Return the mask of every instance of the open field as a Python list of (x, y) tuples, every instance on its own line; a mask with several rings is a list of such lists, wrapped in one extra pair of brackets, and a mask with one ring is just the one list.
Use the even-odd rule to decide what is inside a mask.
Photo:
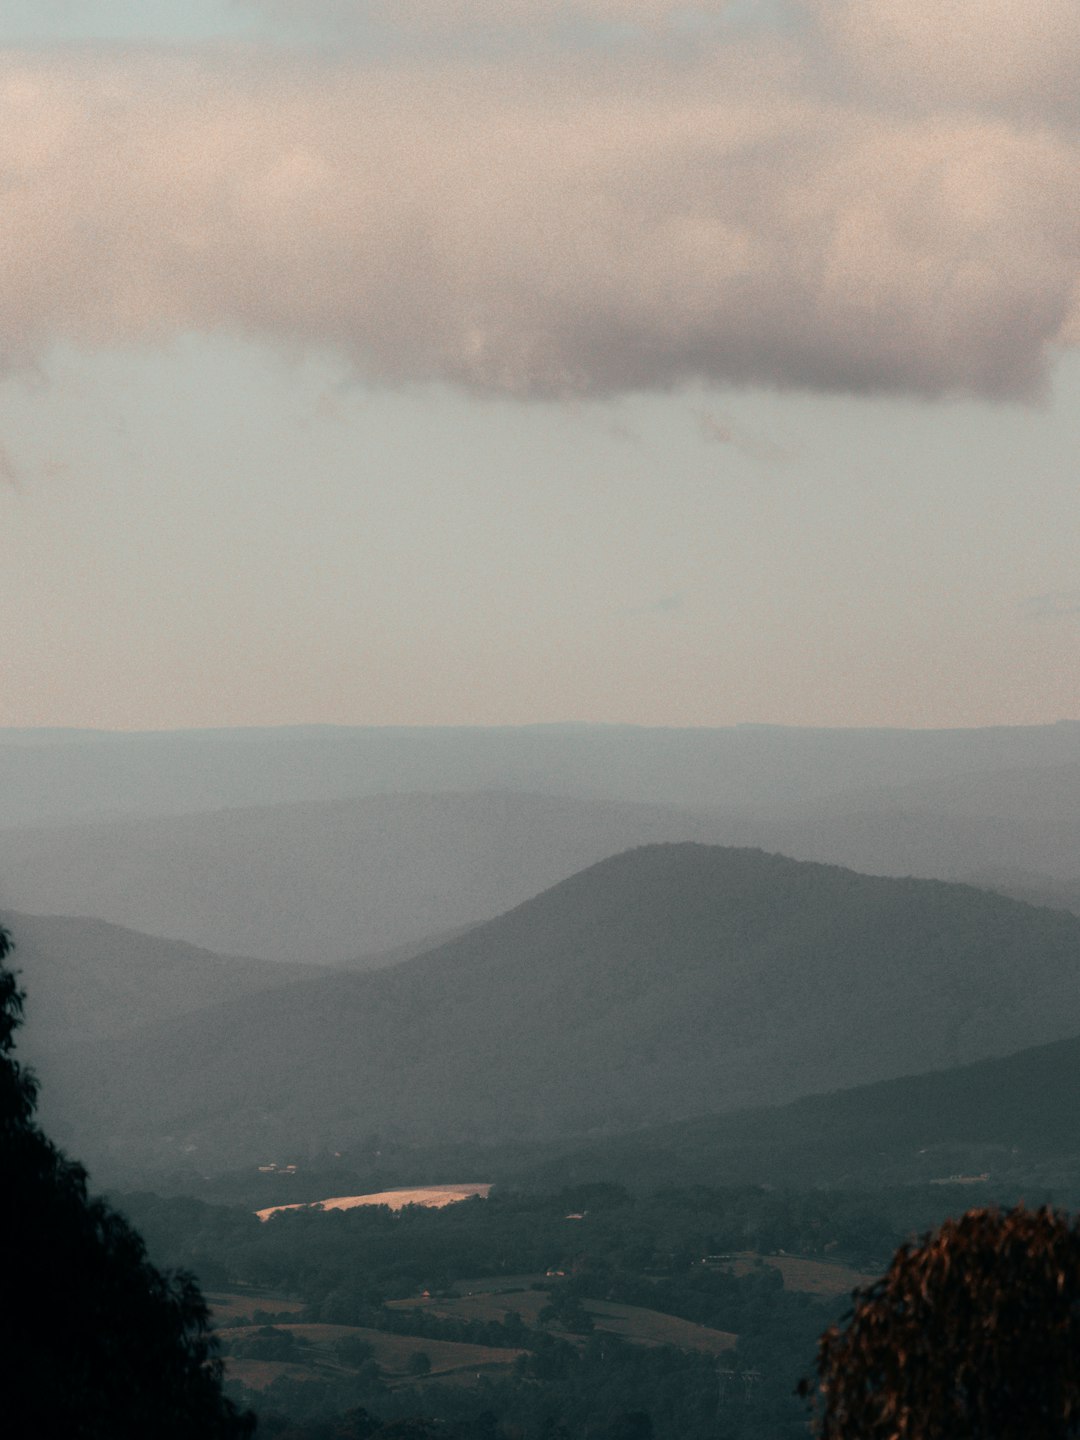
[(873, 1277), (838, 1263), (785, 1255), (766, 1255), (760, 1257), (740, 1254), (734, 1257), (730, 1268), (735, 1275), (745, 1275), (754, 1269), (758, 1257), (767, 1265), (779, 1271), (783, 1277), (785, 1287), (790, 1290), (825, 1297), (836, 1297), (850, 1294), (853, 1289), (871, 1283)]
[(534, 1286), (546, 1289), (550, 1284), (550, 1278), (542, 1271), (461, 1279), (454, 1282), (452, 1287), (458, 1296), (473, 1294), (494, 1294), (528, 1290)]
[(299, 1299), (254, 1292), (207, 1292), (203, 1294), (211, 1310), (214, 1321), (218, 1326), (243, 1317), (251, 1317), (257, 1311), (276, 1316), (296, 1315), (304, 1309), (305, 1302)]
[(405, 1188), (354, 1196), (332, 1197), (321, 1201), (294, 1203), (267, 1207), (256, 1212), (259, 1219), (264, 1221), (281, 1212), (304, 1209), (346, 1210), (363, 1206), (386, 1206), (392, 1210), (399, 1210), (410, 1205), (419, 1205), (428, 1208), (441, 1208), (475, 1196), (486, 1198), (492, 1188), (490, 1184), (462, 1184)]
[(415, 1297), (387, 1302), (387, 1308), (404, 1311), (423, 1309), (440, 1318), (504, 1322), (510, 1313), (516, 1312), (527, 1326), (536, 1328), (540, 1311), (550, 1303), (550, 1296), (546, 1290), (522, 1289), (523, 1290), (493, 1292), (483, 1291), (455, 1297)]
[[(406, 1377), (409, 1358), (418, 1351), (425, 1352), (431, 1363), (431, 1375), (449, 1375), (459, 1371), (475, 1371), (511, 1365), (523, 1352), (517, 1349), (492, 1347), (393, 1334), (368, 1328), (328, 1324), (284, 1323), (275, 1327), (308, 1346), (308, 1362), (300, 1365), (308, 1379), (319, 1370), (347, 1370), (333, 1350), (334, 1342), (353, 1337), (372, 1346), (372, 1357), (389, 1380)], [(284, 1365), (290, 1372), (297, 1367), (295, 1362), (266, 1362), (235, 1358), (228, 1358), (228, 1375), (251, 1384), (236, 1367), (254, 1365)], [(242, 1326), (218, 1331), (223, 1344), (254, 1336), (260, 1327)]]
[(718, 1355), (735, 1347), (738, 1337), (733, 1333), (716, 1330), (682, 1319), (644, 1308), (603, 1301), (585, 1300), (583, 1304), (586, 1311), (591, 1314), (596, 1329), (619, 1335), (633, 1343), (654, 1346), (666, 1345), (683, 1350)]
[(306, 1365), (289, 1362), (256, 1360), (228, 1357), (225, 1362), (227, 1379), (239, 1382), (250, 1389), (258, 1391), (264, 1390), (280, 1378), (301, 1381), (308, 1381), (319, 1378), (318, 1372)]
[[(619, 1335), (634, 1343), (651, 1346), (668, 1345), (685, 1350), (717, 1354), (733, 1348), (738, 1338), (734, 1334), (711, 1329), (646, 1308), (594, 1300), (583, 1300), (583, 1307), (592, 1317), (596, 1330)], [(516, 1312), (528, 1327), (538, 1327), (540, 1313), (551, 1301), (546, 1290), (526, 1289), (517, 1291), (482, 1292), (455, 1297), (419, 1297), (389, 1302), (389, 1308), (405, 1311), (416, 1308), (423, 1309), (439, 1317), (503, 1322), (511, 1312)]]

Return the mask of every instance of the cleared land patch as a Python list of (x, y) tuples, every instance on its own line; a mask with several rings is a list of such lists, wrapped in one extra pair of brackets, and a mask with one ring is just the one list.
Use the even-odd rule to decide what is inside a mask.
[(305, 1307), (305, 1302), (300, 1299), (250, 1292), (204, 1292), (204, 1296), (211, 1311), (215, 1323), (219, 1325), (242, 1318), (254, 1316), (257, 1311), (273, 1316), (299, 1314)]
[(634, 1343), (652, 1346), (669, 1346), (683, 1350), (718, 1355), (735, 1347), (738, 1337), (734, 1333), (721, 1331), (645, 1308), (603, 1301), (585, 1300), (582, 1307), (590, 1314), (597, 1329), (619, 1335)]
[(280, 1378), (302, 1381), (308, 1381), (319, 1378), (318, 1373), (309, 1366), (292, 1362), (270, 1361), (232, 1357), (225, 1357), (226, 1378), (240, 1383), (252, 1390), (264, 1390)]
[[(650, 1346), (668, 1345), (685, 1350), (716, 1354), (730, 1350), (738, 1342), (735, 1334), (712, 1329), (650, 1309), (604, 1301), (584, 1300), (582, 1306), (591, 1315), (595, 1329), (620, 1336), (634, 1343)], [(526, 1289), (518, 1291), (483, 1292), (454, 1297), (418, 1297), (388, 1302), (388, 1308), (404, 1311), (422, 1309), (440, 1318), (504, 1322), (510, 1314), (516, 1313), (527, 1327), (540, 1328), (539, 1315), (552, 1301), (547, 1290)]]
[(550, 1302), (550, 1296), (546, 1290), (525, 1289), (516, 1291), (481, 1292), (455, 1297), (437, 1297), (421, 1296), (387, 1302), (387, 1308), (403, 1311), (422, 1309), (440, 1318), (504, 1322), (508, 1315), (516, 1312), (527, 1326), (535, 1328), (539, 1323), (539, 1314)]
[(320, 1208), (324, 1210), (346, 1210), (363, 1206), (386, 1206), (392, 1210), (399, 1210), (410, 1205), (419, 1205), (428, 1208), (441, 1208), (475, 1196), (486, 1198), (493, 1187), (489, 1183), (414, 1187), (351, 1196), (333, 1197), (319, 1201), (294, 1203), (266, 1207), (255, 1212), (259, 1219), (265, 1221), (273, 1215), (287, 1211)]
[[(347, 1338), (359, 1339), (371, 1346), (371, 1357), (389, 1380), (408, 1377), (412, 1382), (416, 1377), (409, 1375), (408, 1366), (412, 1355), (423, 1351), (429, 1358), (432, 1376), (509, 1366), (524, 1352), (518, 1349), (493, 1347), (388, 1333), (370, 1328), (318, 1323), (282, 1323), (273, 1328), (291, 1335), (308, 1349), (303, 1360), (286, 1362), (253, 1360), (240, 1357), (227, 1357), (228, 1375), (251, 1385), (245, 1377), (247, 1366), (278, 1366), (278, 1373), (292, 1373), (298, 1366), (309, 1380), (317, 1372), (350, 1370), (355, 1367), (343, 1364), (334, 1349), (335, 1343)], [(257, 1336), (261, 1326), (241, 1326), (219, 1330), (219, 1337), (225, 1346)], [(272, 1376), (261, 1383), (271, 1384)]]
[(855, 1288), (865, 1286), (874, 1278), (842, 1264), (787, 1255), (767, 1255), (759, 1257), (751, 1254), (734, 1256), (729, 1269), (736, 1275), (741, 1276), (752, 1272), (758, 1259), (766, 1265), (779, 1271), (783, 1278), (785, 1289), (829, 1298), (847, 1295)]
[(551, 1282), (550, 1276), (543, 1271), (493, 1276), (485, 1276), (456, 1280), (451, 1288), (458, 1295), (523, 1291), (532, 1288), (547, 1290)]

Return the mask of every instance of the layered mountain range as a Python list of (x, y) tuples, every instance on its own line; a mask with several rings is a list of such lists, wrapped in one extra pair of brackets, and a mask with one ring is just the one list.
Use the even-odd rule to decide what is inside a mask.
[(684, 843), (641, 847), (600, 862), (429, 952), (378, 971), (317, 973), (93, 1040), (41, 1048), (34, 1057), (46, 1078), (46, 1112), (56, 1130), (83, 1152), (162, 1161), (191, 1154), (210, 1167), (336, 1148), (373, 1131), (414, 1142), (598, 1136), (969, 1063), (1080, 1034), (1080, 919), (960, 884), (875, 877), (753, 850)]
[(1038, 903), (1080, 910), (1080, 727), (1066, 725), (970, 732), (804, 731), (761, 726), (711, 731), (658, 731), (621, 727), (528, 727), (518, 730), (283, 730), (128, 736), (0, 732), (0, 905), (38, 914), (85, 915), (216, 951), (315, 964), (382, 964), (390, 952), (490, 919), (587, 866), (635, 845), (677, 841), (756, 847), (871, 873), (969, 881)]
[(691, 808), (717, 806), (729, 810), (773, 810), (875, 789), (936, 788), (951, 778), (1074, 765), (1080, 760), (1080, 721), (1049, 725), (940, 730), (822, 729), (761, 725), (689, 729), (619, 725), (539, 725), (512, 727), (349, 727), (313, 726), (133, 733), (80, 730), (0, 730), (0, 828), (90, 822), (127, 816), (185, 814), (213, 809), (314, 802), (370, 795), (499, 789)]
[(499, 1178), (548, 1188), (600, 1181), (621, 1181), (640, 1186), (761, 1184), (796, 1187), (935, 1184), (953, 1186), (977, 1202), (986, 1183), (1008, 1188), (1032, 1201), (1050, 1187), (1075, 1196), (1080, 1180), (1080, 1039), (1076, 1036), (988, 1060), (806, 1097), (782, 1106), (758, 1107), (549, 1148), (543, 1156), (500, 1155)]

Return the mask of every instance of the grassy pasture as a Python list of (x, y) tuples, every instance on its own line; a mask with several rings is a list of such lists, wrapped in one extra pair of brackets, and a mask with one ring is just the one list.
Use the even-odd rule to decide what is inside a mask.
[(415, 1297), (387, 1302), (387, 1308), (405, 1311), (423, 1309), (440, 1318), (503, 1322), (511, 1312), (517, 1312), (526, 1326), (537, 1327), (540, 1311), (550, 1303), (550, 1294), (541, 1290), (524, 1289), (513, 1291), (483, 1291), (455, 1297)]
[(634, 1343), (652, 1346), (666, 1345), (683, 1350), (719, 1355), (735, 1347), (738, 1338), (735, 1334), (712, 1329), (689, 1321), (644, 1308), (603, 1301), (586, 1300), (582, 1303), (591, 1316), (596, 1329), (619, 1335)]
[[(294, 1336), (311, 1347), (308, 1352), (309, 1360), (299, 1366), (307, 1379), (319, 1370), (347, 1370), (351, 1368), (340, 1361), (333, 1350), (334, 1341), (355, 1336), (371, 1345), (373, 1358), (389, 1381), (407, 1376), (410, 1357), (419, 1350), (430, 1358), (432, 1375), (447, 1375), (460, 1371), (471, 1371), (512, 1364), (522, 1352), (518, 1349), (500, 1348), (393, 1334), (368, 1328), (316, 1323), (282, 1323), (275, 1327)], [(256, 1366), (278, 1366), (281, 1374), (298, 1368), (293, 1362), (268, 1362), (229, 1358), (227, 1362), (230, 1377), (247, 1381), (237, 1367)], [(240, 1326), (218, 1331), (222, 1342), (254, 1335), (259, 1327)]]
[[(760, 1257), (766, 1265), (779, 1271), (783, 1278), (785, 1287), (790, 1290), (828, 1298), (848, 1295), (854, 1288), (869, 1284), (873, 1278), (840, 1263), (782, 1255), (768, 1255)], [(730, 1268), (735, 1275), (744, 1275), (754, 1270), (757, 1257), (752, 1255), (738, 1255), (733, 1261)]]
[(319, 1378), (317, 1370), (309, 1366), (298, 1363), (229, 1357), (226, 1361), (226, 1375), (229, 1380), (236, 1381), (253, 1390), (259, 1391), (267, 1388), (276, 1380), (282, 1377), (294, 1380), (307, 1381)]
[[(618, 1335), (634, 1343), (652, 1346), (669, 1345), (685, 1350), (720, 1354), (736, 1345), (736, 1335), (702, 1326), (646, 1308), (585, 1299), (582, 1306), (591, 1314), (596, 1329)], [(547, 1291), (528, 1289), (514, 1292), (484, 1292), (455, 1297), (421, 1297), (389, 1302), (389, 1307), (404, 1311), (420, 1307), (441, 1318), (504, 1321), (510, 1312), (516, 1312), (528, 1327), (538, 1328), (540, 1312), (551, 1302)]]
[(219, 1326), (232, 1320), (253, 1315), (256, 1310), (272, 1315), (285, 1315), (297, 1314), (304, 1309), (305, 1301), (297, 1299), (251, 1292), (204, 1292), (204, 1297), (211, 1310), (214, 1321)]
[(547, 1289), (551, 1282), (543, 1271), (536, 1272), (472, 1278), (455, 1281), (453, 1287), (455, 1293), (461, 1296), (474, 1293), (494, 1294), (528, 1290), (535, 1285)]

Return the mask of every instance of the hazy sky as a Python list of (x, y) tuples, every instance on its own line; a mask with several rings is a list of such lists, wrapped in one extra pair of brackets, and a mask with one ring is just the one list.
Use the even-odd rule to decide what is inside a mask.
[(1075, 352), (1080, 271), (1080, 7), (1072, 0), (812, 0), (685, 7), (658, 0), (184, 0), (4, 0), (0, 76), (0, 724), (153, 727), (297, 722), (496, 723), (574, 719), (636, 722), (961, 725), (1080, 717), (1080, 359)]

